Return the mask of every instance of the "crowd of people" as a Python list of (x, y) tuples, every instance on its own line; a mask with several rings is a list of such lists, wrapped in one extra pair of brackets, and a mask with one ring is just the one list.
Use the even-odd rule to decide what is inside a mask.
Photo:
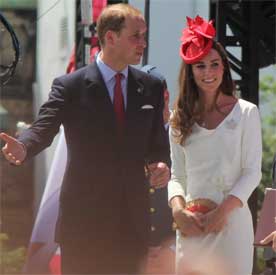
[[(55, 240), (60, 246), (62, 274), (151, 274), (155, 273), (200, 274), (251, 274), (253, 265), (253, 229), (251, 213), (248, 207), (248, 198), (261, 180), (262, 147), (260, 117), (257, 106), (237, 97), (226, 53), (221, 44), (215, 40), (216, 32), (212, 21), (207, 21), (199, 16), (192, 18), (187, 17), (187, 26), (183, 29), (179, 54), (182, 63), (179, 74), (179, 92), (173, 108), (169, 111), (169, 93), (165, 78), (154, 66), (147, 66), (139, 70), (131, 66), (139, 64), (145, 48), (146, 21), (140, 11), (128, 4), (113, 4), (103, 9), (97, 21), (97, 33), (101, 49), (94, 62), (72, 73), (56, 78), (53, 82), (48, 101), (41, 106), (38, 117), (31, 126), (15, 138), (1, 132), (0, 137), (6, 143), (2, 150), (6, 158), (11, 164), (20, 165), (51, 145), (62, 124), (64, 130), (63, 143), (67, 157), (63, 159), (64, 173), (59, 196), (56, 200), (57, 215), (55, 230)], [(269, 236), (265, 243), (274, 237)]]

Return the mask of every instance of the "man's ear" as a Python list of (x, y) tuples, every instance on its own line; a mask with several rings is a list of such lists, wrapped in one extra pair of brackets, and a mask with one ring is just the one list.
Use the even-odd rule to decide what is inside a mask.
[(108, 30), (105, 35), (105, 41), (107, 45), (113, 46), (115, 42), (116, 34), (114, 31)]

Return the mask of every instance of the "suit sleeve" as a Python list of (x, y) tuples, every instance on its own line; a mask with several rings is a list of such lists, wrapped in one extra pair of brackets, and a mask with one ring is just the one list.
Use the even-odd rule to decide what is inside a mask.
[(59, 79), (54, 79), (48, 101), (41, 106), (38, 117), (35, 121), (30, 128), (22, 132), (22, 134), (17, 138), (21, 142), (26, 146), (27, 152), (27, 159), (31, 158), (40, 152), (47, 147), (50, 146), (55, 136), (58, 132), (63, 119), (65, 106), (65, 90), (64, 86)]

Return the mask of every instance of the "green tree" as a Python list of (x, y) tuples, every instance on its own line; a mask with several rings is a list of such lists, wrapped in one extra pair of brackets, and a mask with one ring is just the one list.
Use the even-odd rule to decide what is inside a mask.
[(265, 76), (260, 82), (260, 101), (263, 106), (264, 111), (262, 117), (262, 124), (263, 146), (262, 174), (262, 180), (259, 189), (260, 190), (258, 204), (260, 208), (263, 201), (264, 193), (264, 189), (267, 187), (271, 187), (272, 179), (272, 165), (274, 156), (276, 153), (276, 78), (272, 76)]
[(0, 274), (20, 274), (22, 270), (23, 265), (25, 261), (26, 249), (22, 247), (21, 247), (14, 249), (8, 249), (8, 248), (6, 244), (8, 240), (8, 235), (3, 233), (0, 233)]
[[(260, 99), (262, 122), (262, 131), (263, 147), (262, 170), (262, 179), (258, 189), (258, 209), (260, 210), (263, 202), (264, 196), (264, 192), (266, 187), (271, 187), (272, 179), (272, 165), (274, 156), (276, 153), (276, 79), (272, 76), (265, 76), (260, 82)], [(257, 248), (257, 268), (259, 272), (263, 272), (265, 268), (265, 264), (263, 254), (263, 248)]]

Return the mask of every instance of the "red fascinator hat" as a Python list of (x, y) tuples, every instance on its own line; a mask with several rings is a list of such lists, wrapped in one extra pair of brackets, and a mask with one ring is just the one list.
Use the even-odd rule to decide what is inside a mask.
[(187, 27), (183, 30), (181, 40), (180, 55), (185, 62), (185, 63), (190, 64), (194, 63), (198, 61), (208, 54), (209, 50), (211, 49), (216, 32), (215, 28), (213, 26), (213, 21), (206, 22), (201, 16), (196, 16), (195, 20), (187, 16)]

